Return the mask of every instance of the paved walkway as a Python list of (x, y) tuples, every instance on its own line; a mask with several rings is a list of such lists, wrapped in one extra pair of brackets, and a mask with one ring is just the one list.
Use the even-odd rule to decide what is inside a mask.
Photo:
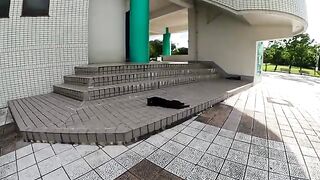
[(236, 179), (272, 179), (276, 180), (287, 179), (309, 179), (320, 180), (320, 80), (292, 75), (272, 74), (265, 74), (262, 83), (240, 94), (230, 98), (197, 117), (175, 127), (162, 132), (147, 139), (128, 146), (109, 146), (103, 147), (99, 146), (56, 144), (44, 144), (34, 143), (0, 157), (0, 179), (41, 179), (45, 180), (54, 179), (154, 179), (217, 179), (221, 180)]

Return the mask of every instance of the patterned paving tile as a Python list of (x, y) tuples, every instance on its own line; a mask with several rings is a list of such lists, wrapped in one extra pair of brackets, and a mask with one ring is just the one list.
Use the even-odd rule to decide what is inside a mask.
[(195, 166), (195, 165), (179, 158), (175, 158), (165, 169), (170, 172), (184, 179), (188, 176), (189, 176), (190, 172), (192, 172), (192, 171)]
[(118, 156), (124, 152), (128, 150), (128, 148), (122, 145), (117, 145), (113, 146), (106, 146), (102, 149), (111, 157), (114, 158)]
[(75, 161), (65, 166), (64, 167), (64, 168), (68, 175), (71, 179), (75, 179), (87, 173), (91, 170), (90, 166), (81, 158), (81, 159)]
[(62, 168), (60, 168), (42, 177), (43, 180), (69, 180), (69, 178), (65, 172)]
[(132, 149), (133, 151), (137, 153), (141, 156), (145, 158), (147, 157), (155, 151), (157, 150), (157, 147), (154, 146), (146, 142), (143, 142), (139, 144), (133, 148)]
[(210, 145), (210, 143), (203, 140), (197, 139), (199, 138), (194, 138), (190, 143), (188, 146), (198, 150), (204, 152), (207, 150)]
[(188, 145), (194, 137), (190, 136), (187, 135), (183, 133), (180, 133), (178, 134), (172, 138), (172, 140), (179, 143), (184, 145)]
[(199, 166), (196, 166), (193, 170), (191, 174), (186, 178), (189, 180), (215, 180), (218, 175), (218, 173), (211, 171)]
[(188, 147), (186, 147), (178, 156), (178, 157), (194, 164), (197, 164), (201, 158), (204, 153), (195, 149)]
[(138, 163), (144, 159), (138, 154), (131, 150), (130, 150), (128, 151), (127, 151), (116, 158), (115, 159), (116, 161), (128, 170), (129, 169), (134, 166)]
[(211, 170), (217, 172), (219, 172), (223, 164), (224, 160), (215, 156), (213, 156), (208, 154), (204, 154), (204, 156), (203, 156), (198, 164), (198, 165)]
[(168, 142), (159, 149), (161, 149), (169, 153), (174, 155), (178, 155), (183, 149), (186, 146), (183, 146), (183, 145), (173, 141), (170, 141)]
[(165, 168), (165, 166), (166, 166), (173, 160), (175, 156), (160, 149), (159, 149), (156, 151), (147, 158), (149, 161), (161, 167), (161, 168)]
[(107, 162), (111, 159), (110, 156), (107, 155), (104, 151), (100, 149), (100, 150), (94, 152), (84, 157), (84, 158), (92, 168), (95, 168)]
[(111, 180), (116, 178), (125, 172), (126, 172), (126, 169), (120, 165), (120, 164), (113, 160), (110, 160), (110, 161), (101, 166), (96, 169), (96, 172), (103, 178), (101, 179), (107, 180)]
[(144, 179), (157, 178), (159, 174), (162, 170), (162, 168), (154, 164), (147, 160), (144, 160), (142, 161), (133, 167), (129, 170), (133, 175), (139, 179)]
[(240, 164), (229, 161), (225, 161), (225, 162), (221, 170), (221, 174), (228, 175), (226, 176), (232, 177), (236, 179), (242, 179), (244, 177), (245, 171), (245, 166)]

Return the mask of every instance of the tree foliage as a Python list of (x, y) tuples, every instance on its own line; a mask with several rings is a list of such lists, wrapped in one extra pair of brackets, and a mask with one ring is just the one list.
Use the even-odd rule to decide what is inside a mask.
[(289, 65), (289, 72), (291, 72), (291, 67), (294, 66), (300, 67), (300, 71), (303, 68), (314, 68), (316, 65), (317, 57), (319, 57), (319, 45), (315, 44), (313, 38), (312, 40), (308, 34), (301, 34), (289, 39), (273, 41), (270, 41), (268, 46), (265, 50), (264, 55), (264, 63), (271, 63), (276, 65), (275, 72), (277, 69), (277, 65)]
[[(154, 40), (149, 42), (150, 48), (150, 58), (156, 58), (161, 56), (162, 54), (162, 52), (163, 42), (159, 40)], [(176, 51), (176, 46), (175, 44), (171, 44), (172, 53), (175, 49)]]

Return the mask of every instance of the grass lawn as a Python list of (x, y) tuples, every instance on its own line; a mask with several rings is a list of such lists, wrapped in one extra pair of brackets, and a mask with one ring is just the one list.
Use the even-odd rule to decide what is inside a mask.
[[(302, 71), (304, 72), (308, 72), (305, 74), (311, 75), (309, 76), (320, 77), (320, 71), (316, 72), (312, 69), (307, 69), (303, 68)], [(288, 73), (289, 69), (289, 66), (278, 65), (276, 73), (277, 72), (281, 72)], [(263, 71), (274, 72), (275, 65), (271, 64), (268, 64), (267, 67), (267, 71), (266, 68), (266, 64), (263, 64)], [(301, 69), (298, 67), (296, 67), (292, 66), (291, 71), (292, 74), (300, 74), (299, 70)]]

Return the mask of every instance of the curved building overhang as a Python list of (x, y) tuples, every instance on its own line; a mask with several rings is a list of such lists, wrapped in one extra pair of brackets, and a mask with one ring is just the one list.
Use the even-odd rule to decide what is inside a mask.
[(302, 33), (307, 30), (308, 24), (308, 20), (307, 15), (306, 4), (305, 0), (277, 0), (273, 1), (259, 0), (252, 1), (242, 0), (201, 0), (208, 3), (209, 3), (226, 11), (236, 16), (243, 21), (253, 26), (279, 26), (277, 27), (286, 26), (292, 26), (292, 32), (287, 36), (291, 36)]

